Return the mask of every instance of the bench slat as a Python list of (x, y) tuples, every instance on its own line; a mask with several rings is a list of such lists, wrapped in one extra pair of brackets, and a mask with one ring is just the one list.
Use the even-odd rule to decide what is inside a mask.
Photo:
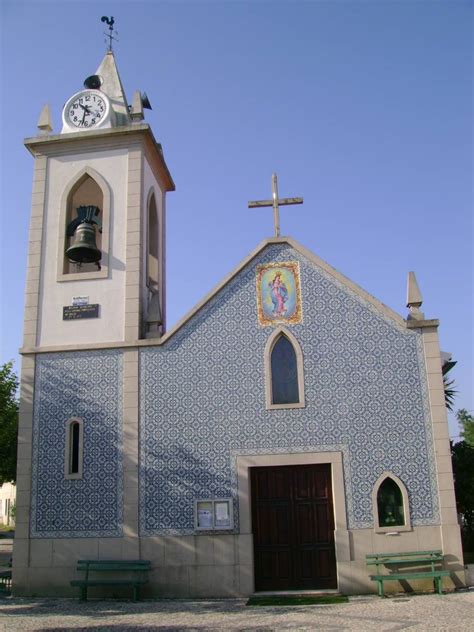
[(116, 585), (131, 586), (140, 584), (144, 584), (148, 582), (148, 579), (144, 578), (136, 578), (128, 580), (124, 579), (98, 579), (76, 580), (71, 580), (71, 586), (83, 586)]
[(78, 571), (101, 572), (106, 571), (130, 571), (134, 572), (139, 571), (147, 571), (150, 567), (139, 566), (133, 565), (121, 565), (117, 564), (113, 565), (103, 564), (99, 564), (79, 565), (78, 563), (77, 568)]
[(379, 580), (387, 581), (394, 580), (406, 579), (406, 580), (419, 578), (438, 577), (450, 576), (450, 571), (445, 571), (441, 570), (432, 572), (430, 571), (423, 572), (403, 573), (397, 573), (382, 575), (370, 575), (370, 579), (374, 581)]
[(77, 563), (80, 564), (94, 564), (98, 563), (117, 564), (132, 564), (144, 566), (150, 566), (151, 562), (148, 560), (125, 560), (103, 559), (97, 559), (93, 560), (78, 560)]
[(427, 558), (429, 557), (421, 558), (413, 558), (409, 559), (405, 558), (380, 558), (376, 560), (372, 561), (367, 561), (367, 565), (382, 564), (386, 565), (405, 564), (421, 564), (440, 563), (443, 561), (443, 557), (441, 555), (439, 558), (435, 557)]
[(430, 550), (428, 551), (402, 552), (386, 553), (379, 553), (367, 554), (365, 558), (386, 557), (401, 556), (405, 556), (407, 557), (420, 555), (425, 556), (438, 555), (442, 555), (442, 550)]

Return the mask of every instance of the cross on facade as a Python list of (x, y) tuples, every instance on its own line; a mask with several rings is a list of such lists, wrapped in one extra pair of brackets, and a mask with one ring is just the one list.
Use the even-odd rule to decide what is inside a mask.
[(273, 207), (273, 212), (275, 237), (280, 237), (280, 230), (279, 207), (281, 205), (288, 205), (303, 204), (303, 198), (285, 198), (279, 199), (278, 197), (277, 176), (274, 172), (272, 175), (272, 200), (248, 201), (248, 208), (263, 207)]

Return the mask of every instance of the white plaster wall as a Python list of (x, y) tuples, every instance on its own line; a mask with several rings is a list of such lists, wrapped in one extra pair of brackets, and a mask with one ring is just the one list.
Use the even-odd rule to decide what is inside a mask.
[(10, 508), (15, 505), (16, 495), (16, 488), (14, 484), (9, 483), (5, 483), (0, 486), (0, 523), (6, 524), (10, 524), (12, 522), (9, 516), (5, 511), (6, 507), (6, 501), (9, 500), (10, 502)]
[[(45, 219), (43, 230), (42, 266), (39, 301), (37, 345), (42, 346), (69, 344), (120, 341), (124, 339), (126, 236), (127, 171), (127, 149), (121, 149), (83, 154), (77, 157), (65, 156), (50, 158), (48, 162)], [(84, 280), (57, 281), (57, 262), (62, 253), (58, 251), (58, 236), (63, 227), (59, 226), (63, 193), (70, 182), (86, 166), (98, 171), (108, 184), (111, 192), (110, 225), (110, 256), (108, 277)], [(62, 321), (62, 307), (72, 304), (72, 296), (88, 296), (91, 304), (96, 303), (100, 305), (99, 318), (70, 321)]]

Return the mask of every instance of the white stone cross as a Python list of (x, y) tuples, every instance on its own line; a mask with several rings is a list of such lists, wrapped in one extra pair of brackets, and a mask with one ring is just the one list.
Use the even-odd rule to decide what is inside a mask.
[(274, 228), (275, 232), (275, 237), (280, 237), (280, 232), (279, 205), (288, 205), (303, 204), (303, 198), (284, 198), (278, 199), (277, 176), (274, 172), (272, 175), (272, 200), (248, 201), (248, 208), (261, 207), (273, 207)]

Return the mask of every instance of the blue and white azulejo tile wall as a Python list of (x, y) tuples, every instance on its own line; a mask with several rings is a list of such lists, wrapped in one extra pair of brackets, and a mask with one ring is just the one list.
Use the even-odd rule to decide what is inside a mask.
[[(140, 352), (140, 528), (142, 535), (193, 533), (195, 499), (234, 496), (235, 528), (238, 532), (235, 455), (246, 454), (339, 450), (343, 452), (348, 528), (360, 528), (373, 526), (371, 491), (376, 480), (386, 469), (397, 475), (408, 488), (413, 525), (435, 524), (439, 522), (432, 438), (420, 335), (407, 330), (287, 245), (275, 244), (266, 248), (163, 346), (143, 348)], [(279, 261), (300, 261), (303, 323), (288, 326), (301, 345), (304, 358), (305, 409), (265, 410), (264, 347), (274, 328), (258, 326), (255, 277), (257, 264)]]
[[(31, 537), (85, 537), (120, 536), (122, 532), (122, 366), (122, 352), (114, 350), (46, 354), (36, 356), (36, 367), (34, 410)], [(66, 423), (70, 417), (83, 418), (84, 439), (83, 478), (78, 480), (66, 480), (64, 474)]]

